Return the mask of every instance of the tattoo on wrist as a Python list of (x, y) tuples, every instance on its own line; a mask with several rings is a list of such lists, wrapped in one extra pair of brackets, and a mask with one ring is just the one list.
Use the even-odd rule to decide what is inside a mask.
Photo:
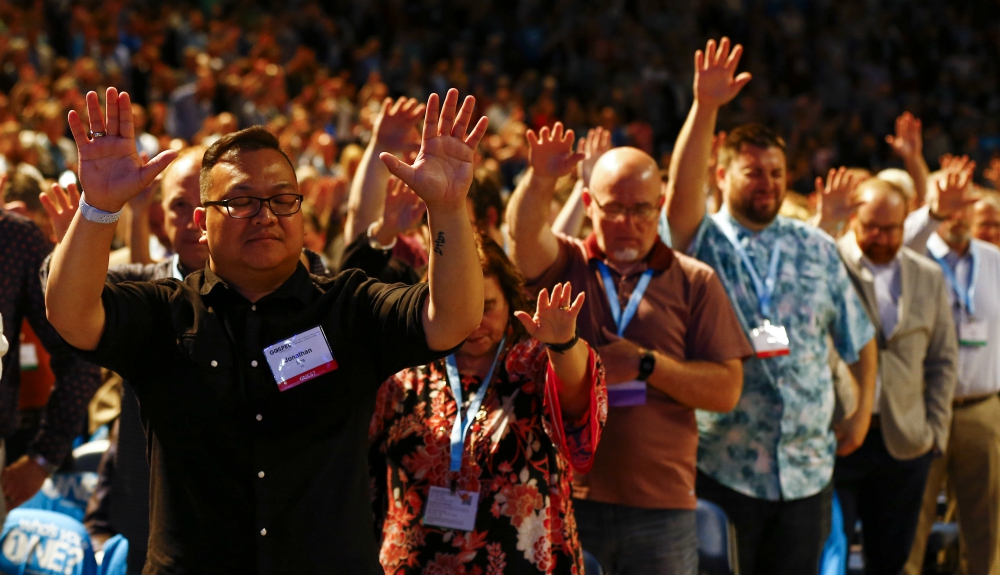
[(445, 234), (442, 232), (438, 232), (436, 239), (434, 241), (434, 253), (440, 256), (443, 256), (443, 247), (445, 243)]

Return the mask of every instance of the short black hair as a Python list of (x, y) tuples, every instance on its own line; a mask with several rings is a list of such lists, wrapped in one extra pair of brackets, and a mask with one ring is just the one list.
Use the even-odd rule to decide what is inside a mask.
[(489, 208), (493, 206), (497, 215), (497, 227), (503, 221), (504, 205), (501, 191), (502, 185), (498, 178), (492, 173), (487, 170), (480, 168), (476, 172), (467, 197), (472, 201), (475, 218), (477, 222), (483, 222), (487, 217)]
[(718, 166), (727, 167), (734, 157), (741, 152), (745, 146), (751, 146), (766, 149), (774, 147), (780, 149), (782, 153), (786, 153), (786, 142), (775, 132), (762, 124), (752, 123), (739, 126), (727, 134), (725, 141), (718, 154)]
[(36, 178), (28, 174), (20, 172), (14, 172), (2, 190), (2, 198), (4, 203), (9, 203), (20, 201), (24, 203), (27, 209), (31, 212), (43, 212), (44, 210), (40, 200), (42, 189), (41, 185)]
[(278, 151), (285, 159), (294, 172), (295, 167), (286, 153), (281, 149), (278, 139), (263, 126), (253, 126), (242, 130), (225, 135), (210, 146), (204, 153), (199, 179), (201, 200), (203, 203), (209, 199), (208, 195), (210, 182), (209, 175), (211, 170), (217, 163), (226, 161), (242, 152), (246, 152), (270, 149)]

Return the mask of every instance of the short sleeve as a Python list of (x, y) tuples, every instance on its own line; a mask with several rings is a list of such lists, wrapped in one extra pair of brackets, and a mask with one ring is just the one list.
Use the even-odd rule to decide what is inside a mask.
[(556, 238), (559, 249), (556, 260), (540, 277), (527, 280), (526, 289), (532, 293), (536, 293), (543, 288), (548, 288), (563, 280), (565, 274), (575, 253), (580, 250), (572, 240), (563, 234), (556, 234)]
[(858, 362), (860, 350), (875, 336), (875, 330), (850, 280), (844, 265), (835, 254), (831, 255), (830, 272), (831, 284), (830, 286), (835, 315), (830, 324), (830, 333), (837, 351), (845, 363), (852, 364)]
[(693, 257), (698, 257), (706, 241), (710, 229), (715, 225), (709, 214), (706, 213), (693, 238), (690, 244), (687, 248), (686, 254)]
[(730, 301), (716, 273), (709, 268), (695, 272), (693, 276), (699, 280), (700, 289), (694, 291), (690, 305), (691, 313), (686, 338), (687, 360), (699, 360), (719, 362), (750, 357), (754, 352), (737, 317)]

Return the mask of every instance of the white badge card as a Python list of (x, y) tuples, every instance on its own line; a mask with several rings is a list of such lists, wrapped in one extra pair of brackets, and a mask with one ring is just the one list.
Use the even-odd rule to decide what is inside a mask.
[(478, 508), (479, 492), (457, 490), (453, 492), (446, 488), (431, 485), (427, 501), (423, 523), (427, 525), (448, 529), (471, 531), (475, 528), (475, 522)]
[(39, 360), (36, 345), (32, 343), (22, 343), (19, 349), (19, 361), (21, 370), (25, 371), (36, 370), (39, 366)]
[(307, 331), (292, 336), (262, 350), (278, 385), (279, 390), (283, 392), (309, 380), (337, 369), (338, 365), (334, 357), (322, 328), (318, 326)]
[(790, 351), (789, 341), (785, 327), (771, 324), (766, 321), (763, 325), (757, 328), (751, 329), (751, 342), (755, 350), (757, 357), (763, 359), (780, 356), (789, 355)]
[(633, 380), (617, 384), (607, 384), (608, 400), (609, 407), (625, 407), (643, 405), (646, 403), (647, 390), (647, 382), (637, 380)]
[(981, 347), (986, 345), (988, 340), (988, 334), (987, 325), (985, 321), (967, 317), (961, 321), (958, 329), (959, 333), (959, 341), (962, 346), (973, 347)]

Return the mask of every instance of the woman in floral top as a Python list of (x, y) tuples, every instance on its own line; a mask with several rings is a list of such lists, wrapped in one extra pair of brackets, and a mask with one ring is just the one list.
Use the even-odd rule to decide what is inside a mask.
[[(482, 237), (479, 247), (485, 281), (485, 310), (482, 322), (453, 357), (461, 382), (461, 411), (457, 407), (445, 360), (398, 373), (381, 387), (371, 428), (373, 490), (377, 519), (382, 525), (381, 563), (387, 573), (468, 574), (537, 573), (583, 573), (581, 552), (571, 500), (571, 473), (588, 471), (608, 411), (602, 368), (595, 353), (583, 340), (576, 340), (576, 319), (585, 297), (581, 292), (571, 303), (571, 286), (555, 285), (550, 298), (546, 290), (539, 294), (536, 315), (528, 315), (521, 276), (494, 241)], [(458, 497), (474, 502), (474, 493), (479, 497), (472, 530), (430, 524), (439, 516), (427, 513), (428, 503)], [(456, 416), (465, 414), (470, 402), (474, 407), (464, 420), (473, 419), (467, 434), (455, 442), (462, 459), (457, 473), (452, 471), (451, 438)], [(481, 408), (475, 411), (475, 395), (485, 388)], [(473, 522), (470, 506), (465, 520)], [(482, 382), (492, 370), (490, 382)]]

